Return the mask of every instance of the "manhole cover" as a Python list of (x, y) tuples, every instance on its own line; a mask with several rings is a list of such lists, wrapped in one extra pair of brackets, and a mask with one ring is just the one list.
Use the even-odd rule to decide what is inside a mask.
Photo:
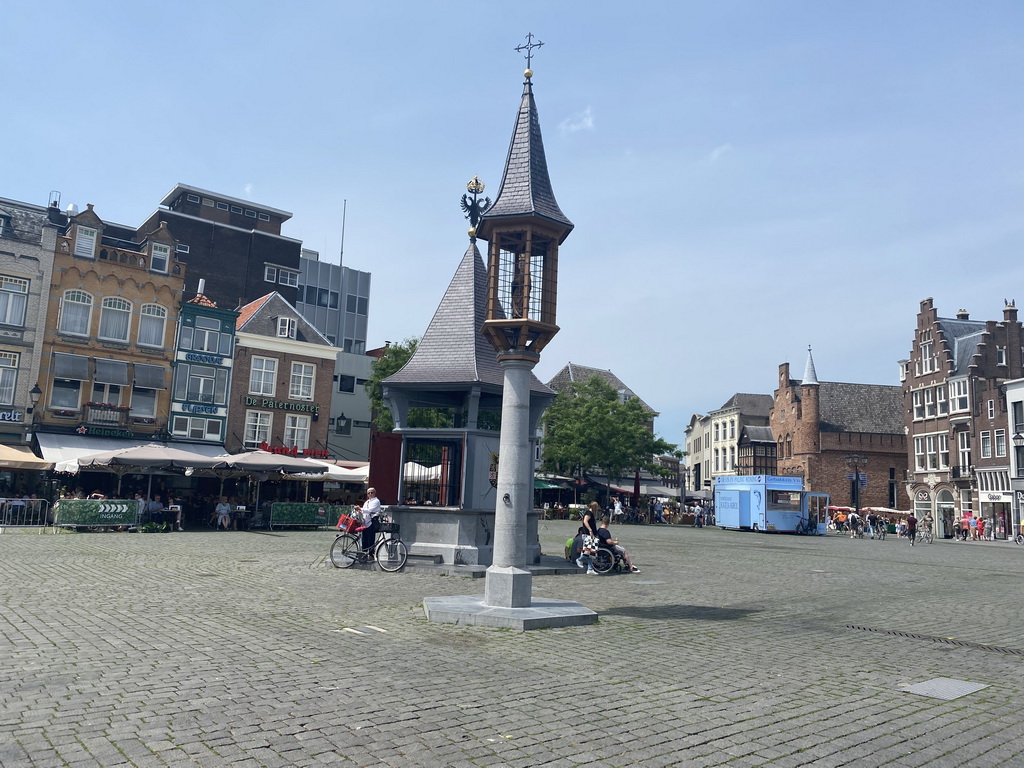
[(936, 678), (925, 682), (903, 687), (904, 692), (912, 693), (942, 700), (953, 700), (989, 687), (989, 685), (948, 678)]

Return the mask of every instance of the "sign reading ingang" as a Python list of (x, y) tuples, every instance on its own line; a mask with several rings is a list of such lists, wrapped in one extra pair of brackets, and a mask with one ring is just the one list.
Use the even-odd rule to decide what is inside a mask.
[(134, 500), (84, 500), (66, 499), (58, 501), (54, 507), (54, 525), (63, 526), (94, 527), (136, 525), (140, 504)]

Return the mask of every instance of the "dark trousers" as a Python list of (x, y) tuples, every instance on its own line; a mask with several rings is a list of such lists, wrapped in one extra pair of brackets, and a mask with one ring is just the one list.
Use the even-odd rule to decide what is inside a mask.
[(370, 554), (374, 543), (376, 534), (379, 529), (379, 522), (377, 518), (373, 518), (371, 525), (361, 532), (361, 543), (363, 551), (368, 555)]

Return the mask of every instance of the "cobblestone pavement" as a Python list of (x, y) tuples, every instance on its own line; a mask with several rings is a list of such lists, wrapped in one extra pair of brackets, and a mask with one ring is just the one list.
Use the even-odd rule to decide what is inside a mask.
[[(534, 594), (578, 600), (601, 614), (596, 626), (523, 633), (427, 623), (421, 610), (424, 596), (483, 593), (483, 581), (424, 574), (336, 570), (324, 564), (331, 532), (0, 535), (0, 766), (566, 766), (971, 766), (1024, 765), (1024, 547), (1003, 543), (937, 543), (911, 548), (907, 542), (760, 535), (674, 527), (615, 526), (643, 572), (633, 575), (538, 577)], [(985, 689), (950, 701), (905, 692), (901, 687), (943, 676), (984, 684)], [(576, 524), (558, 521), (541, 523), (543, 549), (556, 553)]]

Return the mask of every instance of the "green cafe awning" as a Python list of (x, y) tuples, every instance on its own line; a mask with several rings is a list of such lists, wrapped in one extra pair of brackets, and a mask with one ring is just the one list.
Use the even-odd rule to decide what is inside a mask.
[(534, 487), (536, 490), (553, 489), (559, 489), (563, 488), (563, 486), (551, 483), (541, 479), (534, 477)]

